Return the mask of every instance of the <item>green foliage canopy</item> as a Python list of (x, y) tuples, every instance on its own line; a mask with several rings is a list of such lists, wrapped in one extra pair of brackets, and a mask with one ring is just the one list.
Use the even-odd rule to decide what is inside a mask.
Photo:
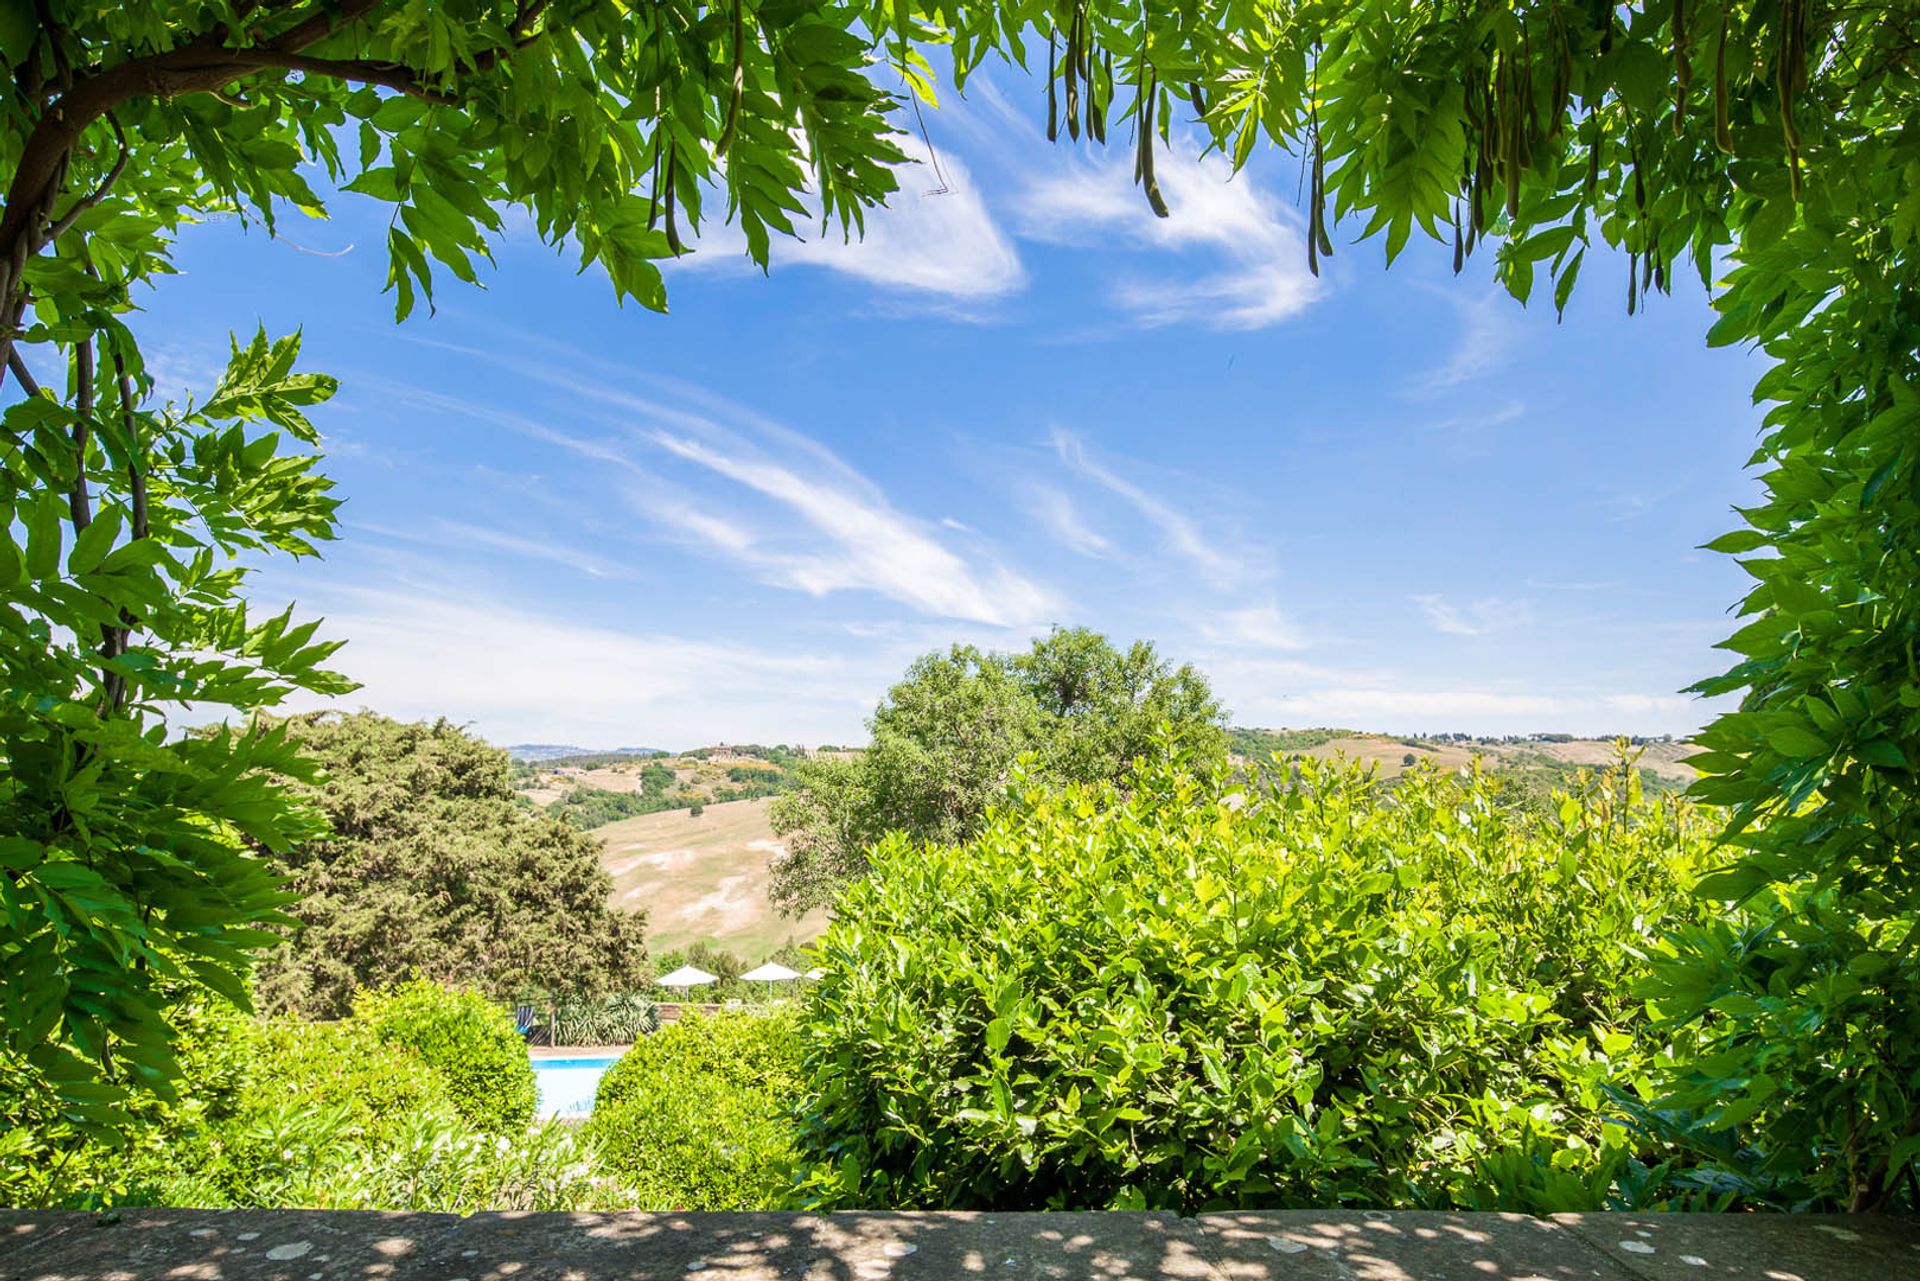
[[(333, 509), (304, 410), (332, 394), (332, 380), (296, 371), (297, 338), (240, 344), (221, 384), (196, 405), (157, 405), (140, 349), (123, 321), (138, 288), (164, 275), (181, 224), (228, 214), (274, 229), (284, 212), (323, 213), (309, 176), (393, 204), (389, 283), (403, 318), (444, 274), (472, 282), (510, 206), (526, 210), (542, 237), (606, 271), (619, 298), (665, 307), (657, 259), (678, 252), (717, 186), (755, 257), (812, 211), (857, 228), (864, 207), (894, 188), (887, 94), (865, 77), (861, 10), (836, 3), (632, 6), (620, 0), (139, 0), (56, 0), (0, 5), (0, 374), (25, 395), (6, 411), (0, 471), (0, 867), (5, 871), (0, 960), (11, 979), (0, 999), (4, 1038), (70, 1111), (103, 1126), (123, 1120), (107, 1077), (162, 1087), (175, 1070), (161, 984), (189, 976), (244, 1002), (240, 977), (283, 901), (266, 858), (319, 831), (313, 815), (272, 779), (302, 770), (281, 734), (250, 731), (168, 742), (168, 709), (250, 713), (297, 689), (337, 695), (351, 685), (324, 670), (313, 624), (249, 615), (231, 558), (248, 553), (307, 555), (334, 533)], [(136, 1069), (130, 1078), (105, 1071), (116, 1057)], [(33, 372), (59, 368), (63, 376), (43, 388)]]
[(965, 644), (922, 656), (889, 692), (869, 722), (872, 745), (853, 760), (823, 759), (801, 765), (799, 789), (775, 801), (770, 816), (789, 853), (774, 863), (770, 894), (783, 909), (798, 911), (830, 900), (837, 887), (864, 871), (868, 847), (895, 829), (921, 840), (956, 841), (969, 837), (1010, 778), (1017, 760), (1030, 753), (1032, 777), (1067, 783), (1119, 778), (1169, 729), (1175, 747), (1209, 756), (1225, 756), (1224, 714), (1204, 676), (1189, 664), (1173, 667), (1144, 640), (1118, 650), (1105, 637), (1083, 629), (1057, 629), (1021, 654), (990, 653)]
[(297, 920), (287, 945), (265, 955), (256, 975), (256, 995), (266, 1009), (326, 1018), (343, 1016), (356, 989), (377, 987), (407, 973), (480, 990), (500, 1002), (531, 994), (593, 996), (639, 988), (645, 971), (644, 916), (608, 906), (612, 890), (596, 841), (557, 819), (529, 814), (515, 804), (506, 754), (445, 721), (406, 723), (364, 713), (300, 716), (283, 728), (323, 775), (295, 790), (327, 818), (332, 834), (294, 845), (284, 856), (297, 900), (287, 909)]

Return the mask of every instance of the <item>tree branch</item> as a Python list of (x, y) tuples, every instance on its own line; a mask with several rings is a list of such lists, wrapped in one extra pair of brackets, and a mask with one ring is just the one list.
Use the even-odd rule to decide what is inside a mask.
[(41, 395), (41, 388), (28, 368), (16, 347), (8, 351), (7, 364), (24, 391), (32, 398)]
[(118, 155), (114, 163), (93, 192), (77, 201), (67, 213), (53, 223), (39, 239), (38, 248), (55, 241), (73, 226), (84, 213), (107, 195), (124, 170), (129, 158), (129, 146), (123, 130), (115, 117), (109, 112), (106, 117), (118, 141)]
[(95, 367), (93, 342), (90, 337), (80, 340), (75, 349), (76, 393), (76, 419), (72, 432), (76, 463), (76, 477), (69, 494), (70, 517), (76, 533), (84, 531), (91, 522), (92, 512), (86, 469), (86, 464), (94, 400), (93, 390)]
[(270, 50), (237, 51), (237, 63), (250, 64), (249, 69), (281, 68), (388, 88), (423, 101), (446, 105), (458, 102), (454, 95), (421, 86), (411, 70), (400, 64), (362, 60), (340, 60), (316, 58)]
[[(147, 486), (144, 465), (144, 449), (134, 408), (135, 400), (132, 382), (122, 353), (116, 348), (112, 355), (119, 397), (122, 426), (126, 435), (127, 469), (130, 490), (131, 536), (134, 541), (148, 537), (150, 531)], [(123, 606), (120, 612), (121, 623), (111, 644), (114, 656), (127, 652), (132, 631), (139, 620)], [(129, 684), (124, 676), (114, 672), (110, 677), (108, 689), (110, 710), (116, 714), (126, 706)]]
[[(398, 64), (359, 59), (309, 58), (301, 52), (380, 6), (386, 0), (319, 0), (322, 7), (254, 47), (230, 48), (225, 43), (230, 33), (223, 27), (201, 34), (172, 49), (139, 56), (83, 74), (72, 82), (35, 122), (17, 156), (0, 211), (0, 313), (11, 315), (12, 323), (0, 329), (0, 370), (5, 370), (24, 302), (21, 290), (26, 261), (46, 243), (39, 235), (63, 184), (67, 159), (87, 128), (125, 101), (142, 96), (162, 98), (219, 90), (255, 71), (270, 69), (294, 70), (380, 86), (430, 102), (455, 102), (450, 94), (422, 85), (411, 70)], [(472, 64), (472, 72), (489, 71), (545, 33), (523, 33), (544, 11), (548, 0), (522, 0), (510, 31), (512, 46), (484, 51)], [(74, 210), (53, 226), (67, 231)]]

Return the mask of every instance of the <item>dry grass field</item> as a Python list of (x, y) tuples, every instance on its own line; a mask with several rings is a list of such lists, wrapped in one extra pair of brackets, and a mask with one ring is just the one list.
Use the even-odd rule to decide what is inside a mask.
[(786, 941), (806, 942), (819, 935), (827, 921), (823, 910), (792, 919), (778, 915), (766, 899), (768, 861), (779, 848), (768, 821), (768, 799), (712, 803), (698, 819), (679, 809), (611, 823), (591, 832), (603, 842), (603, 865), (614, 880), (613, 902), (620, 907), (645, 908), (649, 914), (649, 948), (657, 953), (706, 939), (730, 949), (753, 966)]

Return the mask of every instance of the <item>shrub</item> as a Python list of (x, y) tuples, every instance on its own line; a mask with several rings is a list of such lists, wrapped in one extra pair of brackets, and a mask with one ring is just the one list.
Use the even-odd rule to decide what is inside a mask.
[(361, 1019), (318, 1023), (284, 1017), (259, 1024), (249, 1042), (252, 1059), (244, 1088), (243, 1106), (257, 1111), (275, 1098), (296, 1098), (311, 1106), (342, 1109), (349, 1123), (362, 1133), (378, 1136), (397, 1118), (410, 1113), (454, 1106), (448, 1078), (409, 1046), (384, 1039), (377, 1028)]
[(257, 1025), (219, 1006), (189, 1014), (179, 1098), (168, 1102), (146, 1097), (120, 1145), (50, 1142), (46, 1132), (18, 1128), (0, 1135), (0, 1201), (81, 1209), (120, 1205), (386, 1209), (468, 1213), (483, 1209), (563, 1210), (613, 1208), (620, 1203), (617, 1189), (594, 1176), (588, 1150), (559, 1122), (507, 1137), (481, 1129), (461, 1117), (442, 1078), (409, 1048), (383, 1042), (371, 1027), (360, 1022), (312, 1023), (288, 1019)]
[(383, 1043), (407, 1047), (444, 1079), (453, 1106), (471, 1125), (500, 1134), (524, 1130), (536, 1106), (537, 1086), (526, 1047), (508, 1012), (477, 994), (445, 989), (428, 980), (418, 978), (383, 993), (361, 993), (355, 1000), (355, 1016), (366, 1021)]
[(793, 1155), (792, 1106), (801, 1093), (795, 1020), (790, 1009), (764, 1014), (737, 1012), (711, 1017), (691, 1015), (638, 1042), (602, 1078), (587, 1130), (605, 1170), (629, 1186), (640, 1209), (760, 1210), (780, 1203), (790, 1185)]
[(847, 890), (817, 951), (827, 974), (811, 992), (803, 1035), (811, 1090), (799, 1128), (815, 1204), (945, 1208), (1333, 1206), (1338, 1205), (1578, 1208), (1602, 1198), (1627, 1159), (1625, 1131), (1603, 1123), (1609, 1082), (1640, 1090), (1652, 1050), (1638, 1041), (1629, 980), (1662, 925), (1695, 911), (1685, 891), (1712, 830), (1680, 801), (1642, 799), (1636, 777), (1610, 776), (1543, 823), (1500, 806), (1483, 777), (1414, 771), (1390, 789), (1357, 766), (1301, 760), (1243, 786), (1166, 764), (1145, 767), (1126, 785), (1025, 792), (964, 846), (917, 847), (893, 837), (876, 851), (876, 876)]
[(580, 1046), (630, 1044), (655, 1031), (660, 1025), (658, 1009), (654, 1002), (644, 995), (629, 994), (609, 997), (598, 1001), (560, 1002), (553, 1011), (553, 1040), (555, 1044)]

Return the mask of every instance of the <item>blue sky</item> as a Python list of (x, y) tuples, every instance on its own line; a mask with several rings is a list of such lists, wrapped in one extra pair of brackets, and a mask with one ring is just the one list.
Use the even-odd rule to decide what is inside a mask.
[(713, 741), (847, 741), (913, 655), (959, 640), (1015, 649), (1056, 622), (1148, 639), (1207, 670), (1238, 723), (1418, 731), (1688, 732), (1707, 710), (1676, 690), (1713, 671), (1741, 572), (1695, 546), (1732, 527), (1731, 505), (1751, 500), (1754, 356), (1704, 347), (1708, 305), (1696, 279), (1633, 320), (1624, 316), (1625, 263), (1591, 256), (1564, 323), (1495, 291), (1487, 256), (1454, 279), (1445, 248), (1416, 242), (1389, 274), (1378, 242), (1341, 245), (1317, 281), (1305, 272), (1296, 161), (1268, 152), (1237, 178), (1185, 138), (1159, 166), (1174, 217), (1156, 221), (1134, 187), (1124, 138), (1105, 154), (1045, 144), (1027, 83), (1015, 103), (984, 79), (927, 119), (948, 189), (922, 164), (860, 243), (777, 244), (770, 277), (749, 266), (728, 229), (709, 226), (693, 258), (669, 269), (670, 317), (615, 306), (606, 280), (515, 227), (482, 291), (445, 279), (435, 313), (395, 327), (383, 287), (385, 210), (348, 194), (326, 222), (284, 221), (279, 241), (230, 221), (192, 229), (138, 324), (162, 381), (184, 387), (218, 367), (229, 329), (305, 330), (308, 365), (340, 376), (343, 393), (319, 415), (345, 506), (344, 538), (320, 561), (270, 566), (255, 582), (262, 604), (294, 600), (349, 642), (338, 665), (366, 684), (347, 704), (469, 722), (493, 740), (678, 747)]

